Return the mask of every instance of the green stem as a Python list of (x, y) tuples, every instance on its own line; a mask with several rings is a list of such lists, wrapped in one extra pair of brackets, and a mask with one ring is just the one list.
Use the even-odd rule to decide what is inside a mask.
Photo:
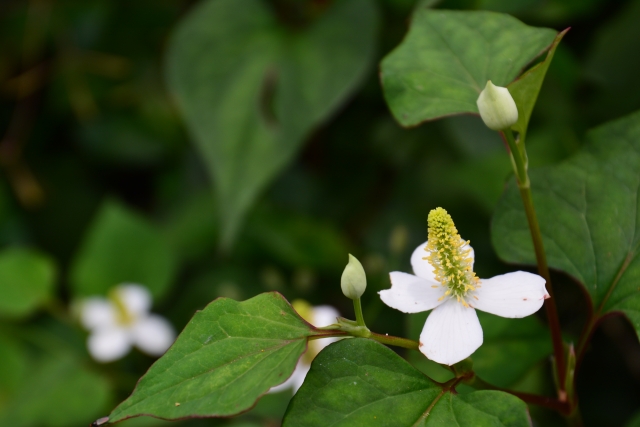
[(419, 350), (420, 345), (419, 342), (409, 339), (387, 335), (384, 335), (372, 332), (369, 338), (377, 341), (383, 344), (395, 346), (415, 350)]
[(360, 326), (366, 327), (362, 311), (361, 299), (359, 298), (353, 300), (355, 314), (356, 316), (357, 325)]
[(541, 233), (533, 202), (528, 173), (528, 163), (525, 146), (515, 139), (511, 130), (508, 129), (500, 132), (506, 141), (509, 147), (512, 161), (530, 230), (537, 262), (539, 274), (545, 279), (550, 298), (545, 300), (545, 307), (552, 337), (556, 370), (558, 381), (559, 395), (562, 400), (566, 399), (565, 383), (566, 367), (564, 352), (564, 348), (551, 279), (548, 266)]

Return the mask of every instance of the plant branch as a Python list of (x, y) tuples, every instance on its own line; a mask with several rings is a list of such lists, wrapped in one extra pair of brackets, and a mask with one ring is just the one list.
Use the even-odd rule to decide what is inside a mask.
[(375, 340), (383, 344), (401, 347), (413, 350), (419, 350), (420, 344), (418, 341), (413, 340), (405, 338), (386, 335), (376, 333), (372, 332), (370, 338)]
[(563, 414), (567, 415), (571, 412), (571, 408), (568, 402), (564, 402), (552, 397), (544, 396), (528, 393), (511, 390), (493, 385), (487, 382), (476, 375), (474, 375), (465, 381), (466, 384), (478, 390), (493, 390), (505, 392), (513, 395), (528, 403), (548, 408)]
[(558, 393), (561, 400), (566, 400), (565, 380), (566, 374), (566, 368), (564, 348), (551, 279), (543, 243), (542, 237), (533, 202), (528, 173), (528, 162), (525, 148), (521, 142), (516, 141), (511, 130), (509, 129), (500, 132), (508, 144), (515, 173), (530, 230), (537, 262), (539, 274), (545, 279), (550, 298), (545, 300), (545, 307), (552, 337), (556, 371), (558, 382)]

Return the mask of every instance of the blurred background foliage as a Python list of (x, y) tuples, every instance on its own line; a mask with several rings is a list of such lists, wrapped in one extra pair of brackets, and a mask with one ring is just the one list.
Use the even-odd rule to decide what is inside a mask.
[[(246, 31), (228, 40), (215, 20), (190, 33), (183, 28), (191, 10), (220, 0), (84, 0), (4, 0), (0, 6), (0, 425), (61, 427), (85, 425), (108, 412), (129, 393), (153, 360), (135, 350), (119, 362), (102, 365), (92, 361), (85, 348), (86, 335), (72, 315), (73, 302), (83, 296), (102, 295), (121, 282), (139, 282), (154, 294), (154, 311), (167, 316), (179, 331), (195, 311), (219, 296), (243, 300), (263, 291), (278, 290), (288, 299), (303, 298), (314, 304), (334, 304), (346, 317), (353, 317), (349, 301), (340, 294), (339, 279), (350, 251), (364, 263), (370, 286), (363, 298), (365, 316), (372, 330), (417, 338), (425, 316), (405, 316), (382, 305), (375, 291), (389, 287), (388, 271), (408, 271), (410, 251), (425, 240), (427, 211), (441, 205), (451, 213), (463, 237), (473, 242), (478, 276), (487, 277), (513, 269), (497, 260), (489, 239), (490, 217), (511, 170), (502, 142), (474, 116), (453, 117), (405, 131), (394, 122), (383, 100), (376, 65), (402, 40), (415, 4), (440, 8), (508, 12), (529, 25), (571, 29), (556, 52), (531, 121), (528, 142), (531, 167), (557, 163), (577, 151), (587, 129), (640, 108), (639, 1), (571, 0), (370, 0), (255, 0), (261, 19), (269, 19), (268, 30), (255, 36), (260, 43), (273, 36), (268, 48), (234, 48)], [(640, 402), (640, 346), (630, 326), (621, 318), (608, 318), (597, 331), (577, 382), (586, 426), (638, 425)], [(543, 393), (552, 389), (543, 316), (510, 323), (488, 315), (482, 317), (486, 344), (474, 356), (477, 371), (496, 384)], [(287, 79), (274, 82), (265, 76), (254, 89), (242, 84), (237, 89), (255, 92), (222, 99), (199, 83), (218, 70), (225, 54), (281, 72)], [(285, 393), (265, 396), (252, 411), (230, 420), (189, 420), (171, 424), (186, 426), (277, 426), (290, 397)], [(574, 282), (558, 274), (556, 282), (561, 319), (568, 339), (577, 336), (585, 318), (585, 299)], [(435, 379), (446, 379), (446, 373), (416, 354), (406, 356)], [(534, 424), (563, 425), (554, 414), (532, 407)], [(231, 27), (250, 15), (244, 8), (233, 8), (223, 22)], [(242, 132), (265, 139), (277, 148), (264, 155)], [(348, 27), (326, 17), (355, 5)], [(256, 109), (247, 104), (259, 90), (262, 117), (237, 118)], [(539, 340), (539, 354), (519, 351), (522, 339)], [(142, 418), (125, 422), (123, 426), (157, 426), (167, 422)], [(200, 76), (185, 66), (190, 59), (206, 64)], [(316, 38), (307, 36), (318, 22), (326, 22)], [(515, 358), (505, 361), (501, 354), (508, 347)], [(278, 121), (278, 133), (269, 127), (269, 117)], [(224, 136), (213, 134), (226, 125)]]

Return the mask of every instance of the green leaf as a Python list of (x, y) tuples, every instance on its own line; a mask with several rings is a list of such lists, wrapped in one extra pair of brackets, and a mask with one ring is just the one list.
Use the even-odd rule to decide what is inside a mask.
[(188, 417), (209, 417), (230, 416), (247, 410), (253, 406), (258, 398), (274, 386), (282, 383), (291, 375), (299, 358), (306, 349), (307, 338), (315, 334), (315, 329), (301, 318), (280, 294), (274, 292), (261, 294), (243, 302), (222, 298), (217, 299), (195, 315), (180, 335), (174, 345), (156, 362), (139, 382), (131, 396), (117, 407), (109, 416), (112, 422), (140, 415), (148, 415), (171, 420)]
[(0, 411), (0, 425), (16, 427), (66, 427), (72, 425), (86, 425), (87, 421), (95, 418), (103, 409), (110, 397), (110, 387), (108, 382), (102, 377), (88, 370), (75, 358), (65, 354), (64, 356), (45, 359), (30, 367), (30, 374)]
[[(590, 296), (596, 318), (610, 312), (623, 312), (630, 320), (640, 335), (640, 260), (637, 256), (640, 243), (640, 213), (638, 196), (640, 189), (640, 112), (595, 128), (587, 134), (587, 142), (575, 156), (556, 166), (532, 170), (530, 174), (533, 196), (550, 267), (566, 272), (582, 284)], [(500, 202), (493, 220), (492, 237), (498, 256), (509, 262), (535, 264), (535, 256), (518, 188), (512, 179)]]
[(550, 29), (529, 27), (511, 16), (492, 12), (431, 10), (424, 8), (414, 14), (408, 34), (400, 45), (382, 60), (381, 75), (385, 98), (395, 118), (404, 126), (413, 126), (425, 121), (453, 114), (478, 113), (476, 100), (489, 79), (498, 86), (506, 86), (516, 78), (523, 68), (547, 48), (555, 38), (556, 32)]
[(10, 395), (18, 389), (23, 381), (29, 369), (24, 349), (20, 344), (10, 337), (0, 334), (0, 361), (3, 361), (0, 364), (0, 408), (4, 407)]
[(87, 231), (80, 248), (73, 262), (70, 275), (71, 286), (76, 296), (104, 295), (113, 287), (122, 283), (139, 283), (148, 288), (155, 297), (161, 296), (168, 288), (176, 272), (176, 262), (168, 244), (158, 230), (143, 217), (114, 202), (105, 202)]
[(0, 252), (0, 316), (15, 317), (23, 317), (33, 312), (50, 298), (53, 291), (56, 277), (56, 267), (54, 261), (49, 257), (37, 251), (19, 248), (11, 248)]
[(283, 426), (309, 427), (344, 426), (354, 427), (363, 426), (476, 426), (530, 426), (525, 403), (513, 396), (497, 391), (479, 391), (466, 394), (456, 394), (425, 376), (388, 348), (372, 340), (355, 338), (342, 340), (325, 348), (315, 359), (303, 385), (291, 401), (283, 422)]
[(525, 138), (529, 121), (547, 71), (555, 53), (556, 48), (569, 29), (563, 31), (558, 33), (549, 50), (545, 59), (524, 73), (520, 78), (509, 85), (508, 88), (518, 108), (519, 115), (517, 123), (512, 126), (515, 131), (519, 132), (521, 141)]
[(548, 329), (543, 326), (535, 316), (531, 316), (520, 319), (512, 319), (495, 316), (484, 312), (476, 311), (482, 325), (484, 336), (484, 343), (472, 356), (474, 370), (482, 379), (500, 387), (512, 388), (526, 377), (532, 369), (550, 355), (552, 350), (551, 341)]
[(178, 102), (190, 132), (203, 157), (215, 186), (222, 211), (223, 243), (229, 244), (235, 235), (246, 212), (260, 192), (291, 159), (311, 130), (329, 117), (355, 89), (369, 70), (374, 53), (376, 18), (375, 3), (370, 0), (355, 0), (336, 3), (306, 29), (294, 31), (284, 27), (263, 0), (209, 0), (201, 3), (181, 22), (171, 39), (166, 64), (168, 83)]

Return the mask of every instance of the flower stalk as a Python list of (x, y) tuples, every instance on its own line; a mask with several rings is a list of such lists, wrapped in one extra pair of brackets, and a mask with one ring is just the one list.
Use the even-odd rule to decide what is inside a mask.
[(546, 281), (548, 291), (551, 297), (545, 301), (545, 308), (551, 332), (553, 345), (556, 371), (558, 382), (558, 393), (560, 401), (565, 401), (567, 397), (565, 384), (566, 372), (566, 366), (564, 350), (556, 304), (542, 237), (533, 202), (528, 173), (528, 161), (524, 141), (516, 140), (511, 129), (503, 129), (500, 133), (508, 145), (511, 159), (524, 207), (532, 238), (539, 273)]
[(356, 318), (357, 325), (362, 327), (366, 327), (366, 326), (363, 315), (362, 308), (361, 300), (362, 299), (358, 298), (353, 300), (354, 309)]

